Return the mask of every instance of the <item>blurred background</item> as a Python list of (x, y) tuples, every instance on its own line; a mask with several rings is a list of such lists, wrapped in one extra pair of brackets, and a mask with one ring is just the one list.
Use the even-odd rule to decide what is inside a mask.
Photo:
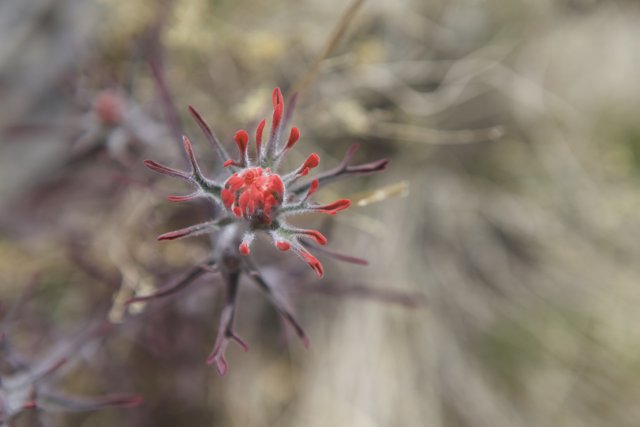
[[(91, 345), (74, 348), (73, 369), (55, 374), (46, 384), (71, 394), (97, 396), (115, 392), (138, 393), (146, 400), (137, 408), (73, 414), (27, 411), (16, 418), (15, 425), (117, 426), (476, 426), (640, 426), (640, 376), (639, 281), (640, 115), (640, 4), (630, 0), (302, 0), (249, 1), (201, 0), (3, 0), (0, 6), (0, 289), (4, 334), (11, 339), (11, 351), (30, 361), (40, 360), (104, 318), (115, 324), (112, 332)], [(164, 196), (189, 192), (184, 184), (156, 176), (141, 165), (147, 157), (181, 169), (186, 164), (178, 144), (180, 133), (189, 135), (206, 170), (215, 175), (217, 159), (186, 110), (193, 104), (227, 144), (237, 128), (252, 130), (270, 110), (270, 93), (274, 86), (301, 94), (293, 121), (303, 132), (290, 165), (317, 151), (322, 157), (321, 169), (335, 166), (351, 143), (359, 142), (358, 163), (388, 156), (392, 161), (386, 173), (327, 185), (317, 199), (352, 198), (356, 205), (334, 218), (303, 218), (328, 234), (331, 248), (370, 260), (366, 268), (323, 258), (327, 275), (319, 282), (303, 263), (261, 241), (253, 252), (263, 273), (297, 313), (313, 343), (308, 351), (284, 331), (271, 305), (251, 282), (242, 283), (237, 328), (252, 350), (229, 347), (229, 373), (223, 378), (204, 362), (214, 341), (224, 289), (217, 274), (207, 274), (183, 293), (143, 305), (123, 306), (124, 300), (170, 283), (207, 258), (207, 239), (158, 243), (157, 234), (209, 218), (206, 204), (169, 204)]]

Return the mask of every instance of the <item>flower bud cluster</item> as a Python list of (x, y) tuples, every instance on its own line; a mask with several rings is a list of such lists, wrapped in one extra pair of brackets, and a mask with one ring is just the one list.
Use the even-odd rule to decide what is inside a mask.
[[(288, 217), (303, 213), (314, 212), (333, 215), (350, 206), (350, 200), (342, 199), (326, 204), (315, 203), (312, 198), (319, 188), (320, 182), (317, 178), (306, 184), (302, 192), (295, 185), (299, 179), (306, 176), (320, 164), (320, 157), (313, 152), (299, 167), (288, 173), (281, 173), (279, 169), (283, 158), (296, 144), (300, 138), (300, 132), (297, 127), (292, 127), (287, 138), (281, 137), (285, 134), (284, 103), (280, 88), (273, 90), (273, 113), (269, 135), (263, 143), (263, 136), (266, 120), (261, 121), (255, 132), (255, 153), (251, 154), (249, 148), (249, 134), (243, 130), (238, 131), (234, 137), (239, 153), (239, 159), (226, 158), (224, 165), (231, 174), (224, 182), (217, 182), (203, 176), (194, 154), (191, 143), (187, 137), (183, 137), (183, 144), (191, 165), (191, 171), (185, 172), (173, 169), (150, 160), (145, 161), (146, 166), (160, 173), (189, 181), (195, 188), (195, 192), (186, 196), (169, 196), (170, 201), (185, 201), (200, 197), (207, 197), (224, 208), (227, 214), (224, 218), (160, 235), (159, 240), (172, 240), (212, 232), (235, 221), (243, 221), (245, 231), (238, 248), (240, 254), (248, 256), (257, 231), (265, 231), (270, 235), (276, 248), (282, 251), (292, 251), (308, 264), (318, 276), (322, 277), (324, 269), (319, 260), (306, 249), (302, 239), (308, 239), (320, 245), (326, 245), (327, 240), (319, 231), (296, 228), (287, 222)], [(218, 151), (227, 157), (226, 152), (196, 111), (192, 107), (190, 110), (205, 132), (215, 144)]]
[[(131, 298), (130, 303), (166, 296), (183, 289), (207, 271), (219, 271), (225, 280), (227, 293), (215, 345), (207, 361), (211, 364), (215, 363), (220, 374), (227, 372), (227, 364), (224, 354), (229, 343), (234, 340), (246, 351), (249, 347), (236, 333), (233, 327), (240, 275), (245, 272), (265, 292), (286, 323), (292, 327), (305, 346), (310, 342), (303, 330), (286, 305), (278, 299), (274, 290), (262, 277), (250, 260), (251, 246), (258, 232), (268, 234), (277, 250), (294, 252), (321, 278), (324, 273), (323, 265), (309, 250), (314, 249), (339, 260), (364, 265), (367, 261), (321, 248), (327, 244), (326, 236), (316, 230), (298, 228), (288, 222), (291, 216), (307, 213), (321, 213), (333, 215), (349, 207), (351, 203), (348, 199), (341, 199), (326, 204), (318, 203), (313, 200), (320, 185), (344, 176), (367, 174), (384, 170), (389, 160), (384, 159), (359, 165), (351, 165), (350, 161), (357, 149), (357, 144), (351, 147), (339, 165), (306, 181), (300, 180), (320, 165), (320, 157), (315, 153), (310, 154), (300, 166), (287, 173), (281, 171), (282, 160), (300, 139), (300, 131), (295, 127), (288, 128), (292, 107), (285, 112), (283, 96), (279, 88), (275, 88), (272, 98), (273, 110), (270, 129), (265, 138), (266, 119), (260, 122), (255, 132), (254, 149), (250, 150), (250, 135), (244, 130), (240, 130), (233, 136), (239, 152), (238, 158), (231, 158), (212, 130), (192, 106), (189, 111), (221, 159), (228, 176), (222, 180), (214, 180), (204, 176), (196, 159), (190, 140), (184, 135), (183, 146), (190, 165), (190, 171), (181, 171), (150, 160), (145, 160), (145, 165), (156, 172), (185, 180), (196, 190), (187, 196), (168, 196), (169, 201), (181, 202), (204, 197), (219, 206), (223, 214), (216, 219), (159, 235), (158, 240), (171, 240), (200, 235), (217, 233), (213, 239), (214, 245), (212, 258), (175, 283), (159, 290), (153, 294)], [(294, 96), (290, 105), (296, 104)]]

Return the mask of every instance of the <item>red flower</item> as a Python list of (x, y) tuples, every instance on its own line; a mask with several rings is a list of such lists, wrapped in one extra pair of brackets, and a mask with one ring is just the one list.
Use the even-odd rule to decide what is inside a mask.
[[(255, 131), (255, 150), (250, 150), (249, 133), (244, 130), (237, 131), (234, 137), (240, 157), (232, 160), (211, 129), (192, 106), (189, 110), (217, 152), (223, 159), (230, 176), (220, 183), (203, 176), (188, 138), (183, 137), (184, 148), (191, 165), (190, 172), (180, 171), (149, 160), (144, 165), (157, 172), (186, 180), (195, 187), (195, 192), (186, 196), (169, 196), (170, 201), (185, 201), (200, 197), (207, 198), (223, 208), (226, 214), (218, 219), (160, 235), (158, 240), (170, 240), (220, 231), (215, 243), (214, 256), (210, 263), (218, 267), (227, 280), (228, 300), (223, 312), (219, 335), (208, 362), (216, 364), (221, 374), (227, 370), (223, 352), (230, 340), (235, 340), (246, 350), (246, 345), (233, 331), (233, 320), (239, 273), (245, 272), (250, 274), (271, 297), (279, 312), (294, 328), (305, 344), (306, 336), (291, 314), (273, 296), (270, 288), (248, 261), (229, 261), (230, 254), (248, 256), (256, 232), (263, 231), (269, 234), (278, 250), (295, 252), (321, 278), (324, 272), (322, 264), (308, 249), (308, 241), (325, 246), (328, 240), (318, 231), (297, 228), (287, 223), (288, 217), (309, 212), (323, 213), (332, 215), (351, 206), (349, 200), (342, 199), (326, 204), (315, 203), (312, 199), (320, 185), (346, 175), (371, 173), (384, 170), (389, 161), (383, 160), (354, 166), (349, 164), (358, 147), (352, 146), (340, 165), (319, 175), (311, 181), (300, 183), (299, 179), (308, 175), (320, 162), (320, 157), (314, 153), (310, 154), (301, 166), (288, 173), (281, 173), (280, 168), (283, 157), (300, 141), (300, 130), (293, 126), (285, 138), (291, 111), (286, 111), (282, 94), (279, 88), (275, 88), (272, 95), (273, 113), (268, 138), (263, 141), (266, 120), (261, 121)], [(167, 295), (185, 287), (189, 282), (182, 281), (151, 296), (133, 298), (132, 302)], [(324, 250), (325, 254), (332, 255), (339, 259), (362, 264), (366, 262), (357, 258), (342, 255)]]
[(227, 179), (221, 192), (222, 201), (226, 208), (237, 216), (244, 216), (245, 219), (252, 220), (257, 213), (269, 224), (271, 221), (271, 210), (280, 206), (284, 193), (284, 185), (279, 175), (273, 174), (269, 168), (265, 169), (259, 168), (248, 168), (238, 173), (237, 172)]
[(101, 123), (107, 126), (114, 126), (119, 124), (123, 117), (123, 112), (124, 108), (123, 101), (120, 95), (114, 91), (108, 90), (104, 90), (98, 94), (95, 101), (94, 108), (95, 113)]
[[(144, 164), (158, 172), (190, 181), (196, 186), (196, 192), (188, 196), (170, 196), (171, 201), (191, 200), (196, 197), (208, 197), (221, 204), (226, 210), (240, 221), (244, 221), (246, 230), (238, 249), (242, 255), (250, 254), (250, 245), (257, 230), (268, 230), (277, 248), (281, 250), (293, 249), (321, 278), (324, 270), (320, 262), (309, 253), (300, 239), (310, 238), (323, 245), (327, 241), (317, 239), (317, 235), (307, 230), (300, 230), (287, 224), (285, 220), (289, 216), (307, 212), (334, 214), (349, 207), (351, 201), (343, 199), (327, 204), (316, 204), (310, 200), (318, 188), (320, 180), (316, 179), (302, 186), (295, 184), (298, 179), (305, 176), (320, 164), (320, 157), (312, 152), (299, 168), (283, 176), (277, 172), (283, 157), (300, 139), (299, 128), (292, 127), (286, 140), (282, 138), (287, 122), (283, 119), (284, 103), (280, 89), (276, 88), (273, 93), (273, 114), (269, 139), (263, 144), (262, 138), (266, 120), (259, 123), (255, 135), (255, 154), (249, 154), (249, 133), (240, 129), (234, 137), (240, 156), (239, 160), (227, 159), (223, 165), (233, 171), (224, 183), (216, 183), (202, 176), (189, 140), (184, 136), (184, 146), (192, 165), (192, 171), (188, 173), (175, 170), (148, 160)], [(200, 234), (219, 228), (215, 223), (208, 223), (161, 235), (160, 240), (168, 240)], [(357, 173), (374, 172), (385, 168), (385, 161), (353, 167), (358, 168)], [(218, 140), (192, 107), (191, 112), (216, 145)], [(352, 173), (345, 162), (344, 169), (335, 174)], [(320, 178), (326, 181), (334, 176), (325, 175)], [(219, 152), (227, 154), (221, 146), (216, 146)], [(353, 148), (348, 156), (355, 153)]]

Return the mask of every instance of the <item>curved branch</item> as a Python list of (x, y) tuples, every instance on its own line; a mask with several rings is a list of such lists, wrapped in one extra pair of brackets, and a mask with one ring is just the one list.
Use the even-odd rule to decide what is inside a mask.
[[(350, 175), (365, 175), (385, 170), (389, 162), (389, 159), (382, 159), (367, 163), (356, 165), (350, 165), (349, 163), (359, 148), (359, 144), (353, 144), (347, 151), (341, 163), (334, 168), (317, 175), (315, 178), (322, 184), (338, 179), (338, 178)], [(294, 194), (299, 195), (307, 191), (310, 187), (313, 181), (302, 184), (297, 184), (292, 187), (291, 190)]]
[(155, 292), (149, 295), (139, 296), (134, 297), (126, 301), (125, 305), (133, 304), (133, 303), (146, 301), (171, 295), (178, 292), (192, 284), (200, 277), (206, 273), (211, 272), (211, 268), (214, 263), (210, 260), (200, 265), (193, 268), (184, 276), (181, 279), (174, 283), (159, 289)]
[(249, 275), (264, 292), (266, 293), (269, 300), (277, 311), (288, 324), (293, 328), (306, 349), (310, 346), (310, 341), (304, 330), (293, 315), (276, 297), (271, 286), (264, 280), (258, 270), (251, 264), (248, 273)]
[(225, 277), (227, 284), (227, 298), (220, 317), (220, 323), (216, 340), (214, 347), (207, 359), (209, 365), (215, 363), (219, 374), (224, 376), (228, 369), (228, 365), (225, 356), (226, 349), (231, 340), (236, 341), (246, 353), (248, 350), (248, 345), (234, 332), (234, 322), (240, 271), (236, 271), (229, 274)]

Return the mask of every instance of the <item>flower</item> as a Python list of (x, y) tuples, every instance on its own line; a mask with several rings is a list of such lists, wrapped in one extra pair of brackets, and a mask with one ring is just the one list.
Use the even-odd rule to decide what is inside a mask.
[[(287, 120), (283, 120), (284, 102), (280, 89), (276, 88), (273, 93), (273, 104), (274, 110), (269, 138), (262, 144), (265, 119), (258, 125), (255, 136), (255, 156), (249, 154), (249, 134), (243, 130), (237, 131), (234, 138), (240, 154), (239, 160), (227, 159), (223, 165), (233, 173), (222, 183), (213, 181), (203, 176), (194, 155), (191, 143), (187, 137), (183, 137), (183, 143), (192, 167), (191, 173), (178, 171), (149, 160), (145, 161), (146, 166), (158, 172), (187, 180), (195, 186), (196, 191), (188, 196), (169, 196), (170, 201), (183, 201), (206, 196), (226, 209), (228, 216), (221, 219), (160, 235), (158, 240), (172, 240), (214, 231), (232, 218), (243, 223), (244, 233), (238, 248), (240, 254), (249, 256), (250, 246), (257, 231), (265, 231), (270, 235), (277, 249), (284, 251), (292, 250), (314, 270), (320, 278), (323, 274), (323, 265), (305, 247), (300, 239), (309, 239), (323, 246), (328, 242), (319, 231), (295, 228), (285, 221), (290, 216), (311, 212), (334, 214), (349, 207), (351, 201), (343, 199), (325, 205), (314, 203), (311, 199), (321, 181), (317, 178), (304, 187), (294, 186), (297, 181), (319, 165), (320, 157), (313, 152), (300, 167), (287, 174), (281, 174), (278, 170), (283, 158), (300, 138), (300, 130), (292, 126), (287, 139), (282, 138)], [(210, 132), (192, 107), (190, 110), (200, 124), (205, 127), (205, 134)]]
[(123, 118), (124, 101), (120, 94), (111, 90), (104, 90), (97, 95), (94, 104), (94, 112), (99, 122), (106, 126), (116, 126), (120, 124)]
[[(288, 222), (289, 217), (306, 213), (321, 213), (333, 215), (349, 207), (351, 203), (348, 199), (340, 199), (328, 204), (315, 203), (313, 197), (320, 185), (346, 175), (371, 173), (384, 170), (389, 162), (385, 159), (359, 165), (351, 165), (350, 161), (359, 146), (351, 146), (341, 164), (306, 182), (299, 181), (320, 165), (320, 157), (315, 153), (310, 154), (300, 166), (286, 174), (281, 171), (282, 160), (300, 139), (300, 130), (293, 126), (286, 133), (295, 101), (295, 95), (287, 112), (280, 88), (275, 88), (272, 95), (273, 111), (269, 133), (262, 141), (267, 120), (262, 120), (257, 126), (253, 154), (249, 149), (249, 134), (244, 130), (236, 131), (234, 138), (239, 154), (238, 158), (232, 159), (213, 132), (194, 108), (189, 106), (189, 111), (218, 154), (224, 161), (223, 165), (229, 176), (219, 182), (204, 176), (196, 159), (190, 140), (183, 135), (183, 146), (191, 167), (189, 171), (177, 170), (151, 160), (145, 160), (144, 164), (156, 172), (185, 180), (196, 190), (187, 196), (168, 196), (169, 201), (181, 202), (205, 197), (221, 208), (223, 214), (216, 219), (159, 235), (158, 240), (171, 240), (219, 232), (214, 241), (213, 256), (207, 263), (207, 270), (214, 266), (221, 272), (227, 284), (227, 303), (223, 311), (218, 338), (208, 361), (216, 364), (221, 375), (227, 371), (224, 351), (229, 341), (234, 340), (246, 350), (248, 346), (232, 331), (238, 282), (241, 273), (248, 273), (269, 296), (278, 311), (295, 330), (306, 346), (308, 340), (302, 329), (288, 310), (275, 298), (271, 288), (262, 278), (250, 261), (251, 245), (259, 231), (268, 234), (279, 251), (291, 251), (297, 255), (321, 278), (324, 273), (324, 266), (308, 249), (313, 243), (324, 247), (328, 240), (319, 231), (295, 227)], [(185, 287), (206, 270), (196, 270), (177, 283), (152, 295), (135, 297), (129, 303), (167, 295)], [(322, 249), (322, 252), (338, 259), (363, 264), (363, 260)]]
[(91, 107), (83, 116), (79, 122), (81, 132), (74, 141), (73, 150), (77, 157), (103, 147), (110, 156), (124, 164), (131, 164), (131, 151), (138, 145), (158, 146), (158, 142), (165, 140), (165, 130), (143, 111), (142, 107), (136, 103), (121, 90), (111, 89), (104, 89), (94, 95)]

